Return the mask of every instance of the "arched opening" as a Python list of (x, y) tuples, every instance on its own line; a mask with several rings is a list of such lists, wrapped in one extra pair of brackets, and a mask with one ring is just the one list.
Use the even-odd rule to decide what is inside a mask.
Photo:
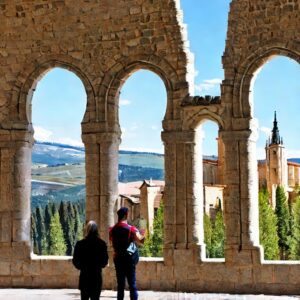
[(223, 199), (224, 181), (223, 183), (224, 151), (224, 147), (218, 133), (219, 131), (218, 125), (212, 121), (206, 120), (200, 124), (196, 130), (198, 131), (198, 135), (197, 147), (202, 148), (197, 151), (198, 155), (202, 155), (201, 160), (202, 160), (203, 192), (203, 219), (204, 241), (206, 245), (206, 259), (224, 258), (224, 249), (225, 233), (223, 207), (224, 207)]
[(119, 196), (115, 208), (116, 210), (122, 206), (128, 207), (130, 212), (129, 217), (129, 221), (141, 229), (146, 230), (147, 234), (146, 242), (140, 250), (141, 256), (162, 256), (163, 242), (163, 208), (164, 178), (164, 151), (161, 137), (162, 123), (166, 110), (166, 98), (167, 100), (166, 88), (163, 81), (155, 73), (144, 70), (139, 70), (131, 75), (126, 81), (122, 88), (119, 100), (119, 117), (122, 134), (122, 142), (120, 146), (119, 157)]
[(59, 68), (54, 68), (47, 72), (36, 85), (32, 99), (32, 111), (28, 111), (33, 126), (35, 143), (32, 150), (32, 161), (31, 172), (32, 176), (31, 205), (31, 225), (32, 247), (33, 253), (40, 255), (72, 255), (75, 243), (82, 235), (82, 231), (85, 218), (85, 153), (81, 138), (81, 124), (86, 108), (86, 92), (81, 80), (72, 72)]
[(300, 196), (299, 192), (300, 178), (300, 143), (297, 137), (300, 127), (297, 121), (300, 105), (298, 100), (299, 94), (300, 69), (299, 64), (295, 61), (283, 56), (272, 56), (256, 73), (251, 83), (253, 92), (252, 96), (254, 116), (258, 119), (258, 127), (259, 135), (257, 144), (259, 199), (259, 217), (260, 243), (264, 249), (264, 259), (269, 260), (294, 260), (300, 258)]

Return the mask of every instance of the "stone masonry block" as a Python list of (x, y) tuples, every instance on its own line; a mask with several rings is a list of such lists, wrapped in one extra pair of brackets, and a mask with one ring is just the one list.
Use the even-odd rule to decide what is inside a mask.
[(25, 262), (23, 265), (23, 272), (24, 276), (37, 276), (41, 274), (41, 260), (30, 260), (32, 261)]
[(0, 262), (0, 276), (6, 276), (11, 275), (11, 263), (9, 262)]

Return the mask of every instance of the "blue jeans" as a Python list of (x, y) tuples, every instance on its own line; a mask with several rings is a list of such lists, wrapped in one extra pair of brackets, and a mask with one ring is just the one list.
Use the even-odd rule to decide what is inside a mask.
[(131, 256), (127, 255), (123, 255), (125, 256), (117, 256), (114, 260), (116, 270), (117, 282), (118, 287), (117, 288), (117, 300), (123, 300), (124, 298), (125, 280), (127, 277), (127, 281), (129, 286), (130, 296), (130, 300), (137, 300), (138, 298), (138, 294), (136, 284), (136, 265)]

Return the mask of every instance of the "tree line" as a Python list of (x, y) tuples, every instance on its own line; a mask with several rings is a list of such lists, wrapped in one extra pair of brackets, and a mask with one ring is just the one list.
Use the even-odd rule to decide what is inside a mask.
[[(259, 235), (260, 243), (264, 249), (264, 258), (267, 260), (300, 260), (300, 187), (296, 187), (295, 191), (298, 196), (294, 199), (293, 203), (289, 202), (283, 187), (278, 186), (276, 190), (276, 198), (275, 209), (272, 208), (270, 204), (270, 197), (266, 189), (264, 189), (259, 192)], [(223, 220), (223, 215), (220, 204), (216, 209), (216, 215), (213, 217), (206, 214), (204, 216), (204, 232), (206, 248), (206, 256), (209, 258), (220, 258), (224, 257), (225, 226)]]
[[(270, 205), (268, 192), (264, 190), (259, 191), (259, 233), (260, 243), (264, 249), (265, 260), (286, 260), (291, 259), (296, 260), (300, 260), (300, 188), (296, 188), (297, 196), (292, 204), (289, 203), (283, 187), (278, 186), (276, 190), (276, 205), (274, 210)], [(36, 207), (31, 217), (31, 228), (33, 248), (34, 253), (41, 255), (72, 255), (76, 241), (82, 238), (85, 210), (84, 203), (80, 202), (74, 203), (62, 201), (59, 205), (53, 203), (49, 203), (43, 208), (40, 206)], [(220, 202), (213, 216), (204, 215), (204, 233), (206, 248), (206, 256), (209, 258), (224, 258), (225, 229), (223, 215)], [(162, 200), (160, 206), (156, 213), (153, 224), (153, 233), (148, 234), (144, 244), (140, 249), (140, 256), (146, 256), (158, 257), (163, 256), (163, 241), (164, 237), (163, 228), (163, 220), (164, 208)]]
[(269, 195), (267, 191), (263, 190), (259, 192), (259, 204), (260, 216), (259, 214), (260, 244), (263, 246), (264, 250), (265, 259), (270, 260), (300, 260), (300, 202), (299, 187), (294, 188), (297, 195), (293, 202), (289, 202), (284, 190), (282, 186), (278, 186), (276, 190), (276, 203), (275, 210), (269, 205)]
[(34, 253), (40, 255), (72, 255), (75, 244), (78, 240), (82, 238), (85, 215), (85, 208), (83, 203), (79, 202), (74, 203), (61, 201), (59, 205), (54, 203), (48, 203), (45, 207), (37, 206), (31, 215), (31, 234), (33, 250)]

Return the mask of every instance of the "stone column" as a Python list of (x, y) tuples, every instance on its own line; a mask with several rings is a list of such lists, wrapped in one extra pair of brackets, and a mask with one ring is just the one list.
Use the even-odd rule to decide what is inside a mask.
[[(175, 263), (178, 261), (175, 254), (182, 255), (182, 250), (187, 251), (188, 248), (193, 252), (193, 256), (189, 256), (190, 263), (194, 263), (201, 256), (200, 249), (203, 256), (205, 252), (203, 241), (203, 201), (202, 178), (202, 158), (201, 153), (197, 152), (196, 143), (197, 137), (196, 132), (192, 131), (186, 132), (163, 132), (162, 136), (165, 146), (165, 193), (164, 197), (165, 209), (165, 213), (164, 217), (165, 223), (165, 259), (170, 255), (169, 251), (174, 251), (175, 255), (172, 255)], [(181, 256), (181, 262), (185, 263)]]
[(225, 258), (227, 263), (241, 263), (246, 264), (259, 263), (260, 259), (259, 242), (259, 225), (258, 202), (258, 175), (256, 153), (256, 133), (257, 129), (254, 125), (252, 130), (224, 131), (220, 133), (225, 149), (225, 167), (224, 182), (226, 186), (224, 193), (224, 210), (226, 234), (225, 251)]
[[(30, 228), (31, 202), (31, 155), (33, 142), (32, 133), (25, 130), (1, 130), (0, 133), (0, 248), (0, 252), (9, 254), (10, 258), (15, 265), (22, 260), (29, 259), (31, 247)], [(9, 247), (11, 251), (6, 251)], [(4, 260), (3, 255), (0, 260)]]
[(88, 134), (83, 134), (82, 138), (85, 145), (86, 157), (86, 220), (95, 220), (99, 225), (101, 237), (107, 241), (108, 239), (108, 229), (114, 222), (114, 208), (115, 202), (118, 196), (118, 153), (120, 141), (120, 133), (90, 133)]

